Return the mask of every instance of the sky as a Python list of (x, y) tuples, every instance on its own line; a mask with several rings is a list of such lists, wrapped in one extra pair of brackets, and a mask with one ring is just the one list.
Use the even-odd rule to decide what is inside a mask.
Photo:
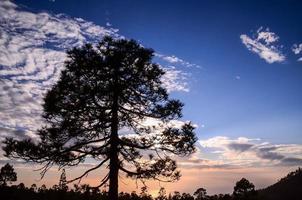
[[(178, 159), (178, 163), (183, 175), (179, 182), (168, 184), (149, 182), (151, 192), (156, 193), (162, 185), (169, 191), (193, 192), (199, 187), (205, 187), (210, 194), (217, 193), (231, 193), (236, 181), (243, 177), (249, 178), (259, 188), (265, 187), (275, 182), (290, 171), (302, 165), (302, 95), (301, 91), (302, 79), (302, 45), (301, 10), (302, 2), (292, 0), (286, 1), (271, 0), (265, 1), (132, 1), (111, 1), (91, 0), (87, 1), (57, 0), (17, 0), (15, 1), (0, 1), (0, 140), (6, 137), (24, 138), (29, 137), (35, 138), (35, 130), (41, 127), (42, 99), (46, 91), (58, 80), (65, 58), (65, 51), (70, 48), (80, 46), (88, 42), (95, 44), (107, 34), (117, 38), (135, 39), (144, 46), (155, 49), (154, 62), (159, 63), (166, 72), (162, 82), (172, 97), (178, 98), (185, 104), (181, 121), (191, 120), (196, 126), (197, 142), (197, 152), (188, 158)], [(39, 173), (32, 170), (33, 166), (22, 162), (9, 160), (0, 152), (0, 165), (9, 162), (15, 164), (20, 182), (30, 184), (39, 178)], [(58, 182), (59, 172), (53, 168), (39, 184), (45, 183), (50, 186)], [(130, 191), (137, 189), (135, 182), (125, 179), (120, 184), (121, 190)], [(66, 170), (68, 176), (74, 176), (87, 166), (95, 163), (88, 163), (75, 169)], [(92, 174), (86, 180), (89, 184), (98, 183)]]

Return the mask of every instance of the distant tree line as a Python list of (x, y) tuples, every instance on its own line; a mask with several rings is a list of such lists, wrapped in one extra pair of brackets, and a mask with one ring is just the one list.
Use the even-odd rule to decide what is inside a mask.
[[(73, 188), (69, 188), (67, 184), (65, 170), (63, 169), (58, 184), (48, 188), (43, 184), (41, 187), (37, 187), (37, 185), (33, 183), (30, 187), (26, 187), (22, 182), (21, 184), (8, 186), (13, 182), (17, 180), (17, 175), (12, 165), (7, 164), (1, 168), (0, 179), (0, 195), (1, 199), (12, 200), (20, 200), (18, 199), (27, 200), (27, 199), (34, 200), (105, 200), (109, 200), (108, 191), (93, 187), (87, 184), (82, 184), (80, 185), (74, 184)], [(118, 200), (250, 200), (257, 199), (257, 193), (253, 184), (243, 177), (241, 180), (236, 183), (233, 194), (208, 195), (206, 189), (202, 188), (198, 188), (192, 195), (188, 193), (181, 193), (177, 191), (173, 193), (167, 194), (165, 188), (160, 188), (157, 196), (153, 197), (149, 194), (146, 186), (142, 187), (140, 192), (138, 193), (134, 191), (130, 193), (124, 192), (120, 192), (118, 196)]]

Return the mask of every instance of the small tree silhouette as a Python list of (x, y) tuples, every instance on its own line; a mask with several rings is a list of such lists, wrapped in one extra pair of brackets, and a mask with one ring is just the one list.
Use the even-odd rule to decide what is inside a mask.
[(208, 199), (208, 198), (207, 194), (206, 189), (203, 188), (199, 188), (194, 192), (194, 196), (196, 196), (196, 200), (204, 200)]
[(45, 184), (42, 184), (44, 185), (40, 185), (42, 186), (38, 188), (38, 192), (41, 193), (45, 193), (47, 190), (47, 188)]
[(192, 196), (188, 193), (182, 193), (181, 198), (181, 200), (194, 200), (194, 197)]
[(38, 189), (36, 184), (32, 184), (30, 188), (31, 191), (34, 192), (38, 192)]
[(234, 188), (233, 194), (234, 198), (234, 199), (239, 200), (247, 200), (253, 198), (256, 194), (255, 188), (254, 184), (248, 181), (247, 179), (243, 178), (241, 180), (237, 182)]
[[(99, 187), (109, 181), (109, 200), (118, 200), (118, 180), (119, 170), (134, 179), (151, 179), (169, 181), (175, 181), (179, 179), (180, 175), (175, 162), (166, 153), (182, 156), (188, 155), (195, 151), (194, 144), (196, 140), (193, 125), (189, 122), (180, 127), (172, 127), (169, 121), (181, 118), (183, 105), (179, 100), (169, 99), (169, 95), (163, 86), (161, 79), (165, 72), (156, 64), (152, 63), (153, 50), (145, 48), (133, 40), (115, 40), (109, 37), (105, 37), (98, 46), (86, 45), (81, 48), (75, 48), (68, 52), (68, 59), (59, 81), (46, 95), (44, 101), (44, 118), (47, 123), (38, 133), (40, 140), (39, 144), (30, 140), (18, 141), (12, 138), (6, 138), (4, 149), (7, 157), (19, 158), (44, 164), (42, 172), (42, 177), (51, 166), (57, 163), (60, 167), (73, 166), (85, 161), (85, 157), (91, 157), (97, 160), (98, 164), (71, 181), (79, 180), (90, 172), (107, 165), (109, 172), (101, 181)], [(154, 125), (142, 124), (147, 120), (159, 122)], [(125, 135), (125, 131), (132, 134)]]
[(143, 186), (141, 189), (140, 198), (142, 200), (152, 200), (153, 199), (151, 195), (149, 193), (148, 195), (148, 190), (147, 186)]
[(66, 177), (66, 173), (64, 168), (62, 171), (62, 173), (60, 177), (59, 183), (58, 187), (59, 185), (59, 190), (63, 191), (67, 191), (68, 189)]
[(0, 185), (5, 186), (8, 184), (6, 183), (10, 183), (16, 181), (17, 181), (17, 175), (15, 171), (14, 170), (13, 166), (7, 163), (7, 164), (2, 167), (0, 173)]
[(180, 192), (176, 191), (174, 191), (174, 193), (172, 197), (171, 196), (171, 200), (181, 200), (181, 196)]
[(166, 191), (164, 187), (161, 187), (158, 193), (158, 196), (154, 199), (157, 200), (167, 200), (168, 199), (166, 195)]

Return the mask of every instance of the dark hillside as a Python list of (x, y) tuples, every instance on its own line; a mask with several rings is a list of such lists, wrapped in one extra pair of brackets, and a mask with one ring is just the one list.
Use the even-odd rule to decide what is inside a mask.
[(295, 171), (290, 173), (285, 177), (276, 183), (264, 189), (258, 191), (261, 198), (261, 199), (274, 200), (301, 200), (302, 198), (302, 169), (300, 168)]

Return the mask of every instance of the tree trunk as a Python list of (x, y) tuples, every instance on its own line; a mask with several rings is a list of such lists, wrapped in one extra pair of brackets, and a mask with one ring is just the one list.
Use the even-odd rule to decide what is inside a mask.
[[(118, 162), (117, 145), (112, 145), (111, 148), (110, 163), (109, 180), (109, 200), (118, 200), (118, 169), (119, 171)], [(115, 149), (117, 150), (114, 150)]]
[(113, 99), (112, 112), (111, 137), (110, 135), (110, 157), (109, 178), (109, 200), (118, 200), (118, 173), (119, 169), (118, 148), (118, 122), (119, 124), (118, 117), (118, 94), (117, 73), (115, 79), (116, 86), (114, 89)]
[(118, 123), (114, 123), (112, 126), (111, 137), (110, 158), (109, 185), (109, 200), (118, 200), (118, 173), (119, 169), (118, 150), (118, 126), (114, 124), (117, 124)]

